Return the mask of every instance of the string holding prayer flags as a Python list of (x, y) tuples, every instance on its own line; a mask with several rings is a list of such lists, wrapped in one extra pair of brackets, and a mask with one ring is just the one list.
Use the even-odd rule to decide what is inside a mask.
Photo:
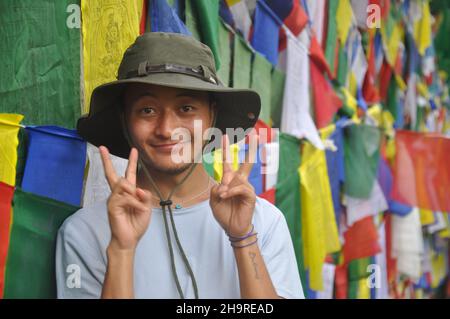
[(77, 206), (81, 204), (81, 199), (85, 166), (86, 162), (86, 143), (78, 135), (75, 131), (53, 126), (43, 126), (39, 127), (26, 127), (29, 138), (28, 155), (25, 166), (22, 187), (24, 191), (47, 197)]

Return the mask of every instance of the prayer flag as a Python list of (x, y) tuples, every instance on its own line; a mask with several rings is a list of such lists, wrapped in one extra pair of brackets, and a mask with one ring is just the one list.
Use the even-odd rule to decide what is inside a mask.
[(25, 167), (22, 185), (23, 190), (29, 192), (57, 200), (74, 205), (79, 206), (81, 201), (83, 182), (86, 160), (86, 143), (79, 137), (75, 131), (53, 126), (42, 126), (40, 127), (27, 127), (27, 131), (29, 136), (28, 155)]

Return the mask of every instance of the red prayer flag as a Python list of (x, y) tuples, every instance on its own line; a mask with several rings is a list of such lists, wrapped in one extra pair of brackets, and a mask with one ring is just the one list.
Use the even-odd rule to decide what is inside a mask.
[(143, 0), (143, 8), (140, 21), (140, 33), (141, 35), (145, 33), (147, 19), (148, 9), (148, 0)]
[(386, 256), (387, 270), (387, 274), (388, 284), (391, 285), (391, 284), (395, 283), (397, 276), (396, 259), (397, 258), (393, 257), (392, 250), (392, 215), (390, 214), (386, 214), (385, 219), (386, 242)]
[(375, 60), (375, 47), (374, 43), (375, 43), (373, 34), (370, 37), (370, 51), (368, 59), (368, 67), (363, 84), (363, 96), (366, 102), (372, 104), (380, 102), (380, 98), (379, 94), (378, 89), (375, 84), (376, 65)]
[(265, 199), (271, 203), (275, 205), (275, 198), (276, 192), (275, 188), (271, 188), (273, 189), (267, 190), (267, 191), (263, 193), (258, 195), (260, 197)]
[(450, 167), (448, 164), (448, 157), (450, 153), (450, 139), (438, 134), (424, 133), (420, 133), (409, 131), (397, 131), (396, 136), (396, 156), (394, 166), (394, 176), (393, 199), (408, 205), (434, 211), (450, 212), (450, 198), (449, 194), (450, 184)]
[(333, 77), (331, 73), (330, 68), (326, 59), (323, 51), (322, 48), (318, 42), (316, 36), (313, 36), (311, 40), (310, 49), (310, 56), (311, 60), (315, 62), (318, 68), (319, 67), (322, 72), (326, 72), (329, 78)]
[(388, 93), (389, 85), (393, 74), (393, 70), (392, 69), (386, 61), (384, 61), (380, 71), (379, 85), (380, 89), (380, 97), (382, 101), (386, 101), (386, 100)]
[(335, 269), (335, 298), (338, 299), (347, 299), (348, 293), (348, 272), (347, 265), (343, 264), (345, 265), (337, 265)]
[(311, 74), (312, 88), (314, 100), (314, 104), (316, 124), (319, 129), (325, 127), (330, 124), (334, 116), (338, 109), (342, 106), (342, 102), (332, 88), (329, 82), (328, 82), (319, 68), (312, 60), (310, 64)]
[(11, 205), (14, 192), (14, 187), (0, 182), (0, 299), (3, 298), (4, 286), (4, 280), (6, 261), (8, 251), (11, 219)]
[(372, 215), (367, 217), (360, 220), (353, 224), (344, 234), (345, 241), (343, 246), (344, 262), (348, 263), (353, 260), (374, 256), (382, 251), (379, 245), (377, 228), (374, 223)]
[[(291, 10), (289, 14), (283, 21), (290, 31), (297, 37), (308, 23), (308, 17), (306, 13), (302, 7), (299, 1), (293, 1)], [(284, 51), (287, 47), (287, 40), (285, 32), (283, 28), (280, 28), (280, 38), (279, 51)]]

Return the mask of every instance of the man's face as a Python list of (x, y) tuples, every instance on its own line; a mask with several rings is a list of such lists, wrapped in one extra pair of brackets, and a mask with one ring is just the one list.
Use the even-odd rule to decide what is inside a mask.
[[(190, 163), (177, 163), (172, 156), (173, 151), (182, 148), (190, 148), (191, 162), (194, 158), (194, 135), (194, 120), (202, 120), (202, 135), (212, 124), (213, 114), (208, 93), (146, 84), (130, 86), (125, 93), (126, 116), (129, 133), (134, 144), (138, 149), (144, 162), (153, 169), (168, 174), (178, 174), (189, 168)], [(189, 133), (191, 141), (182, 143), (178, 140), (170, 139), (179, 128)]]

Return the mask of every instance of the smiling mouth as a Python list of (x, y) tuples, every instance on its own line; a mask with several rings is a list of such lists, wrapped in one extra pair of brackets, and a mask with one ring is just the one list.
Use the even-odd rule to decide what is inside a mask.
[(177, 143), (159, 144), (150, 144), (150, 146), (158, 150), (162, 151), (166, 151), (171, 150), (176, 147), (182, 147), (189, 142), (175, 142)]

